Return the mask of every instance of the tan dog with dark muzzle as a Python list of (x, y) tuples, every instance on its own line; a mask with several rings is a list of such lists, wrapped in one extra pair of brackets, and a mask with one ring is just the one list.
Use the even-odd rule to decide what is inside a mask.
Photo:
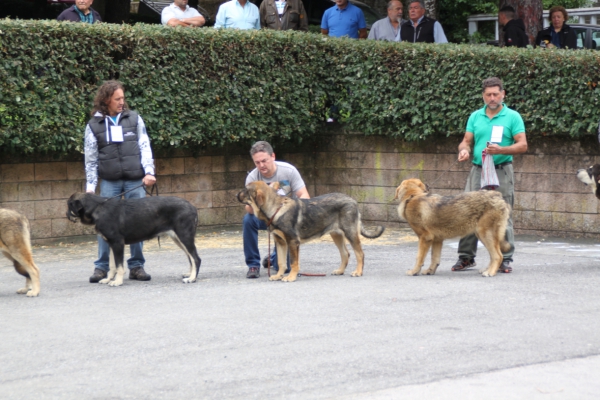
[(288, 282), (295, 281), (299, 272), (299, 244), (321, 237), (329, 232), (340, 253), (341, 259), (341, 266), (332, 272), (333, 276), (344, 274), (349, 258), (349, 253), (345, 244), (344, 239), (348, 240), (353, 248), (357, 259), (357, 268), (351, 275), (355, 277), (363, 276), (364, 254), (361, 246), (359, 233), (368, 238), (377, 238), (383, 233), (384, 228), (380, 226), (372, 233), (368, 233), (363, 229), (357, 202), (348, 196), (340, 193), (333, 193), (309, 199), (293, 199), (278, 195), (275, 190), (262, 181), (250, 182), (237, 196), (240, 202), (251, 206), (256, 216), (266, 222), (269, 230), (274, 236), (277, 248), (278, 264), (283, 267), (287, 262), (286, 257), (289, 248), (291, 263), (291, 273), (284, 278), (283, 274), (286, 268), (280, 268), (277, 274), (270, 277), (270, 280), (282, 280)]
[(12, 262), (17, 273), (26, 277), (26, 285), (16, 292), (31, 297), (38, 296), (40, 291), (40, 272), (33, 260), (30, 241), (30, 226), (29, 222), (25, 216), (15, 211), (7, 209), (0, 208), (0, 251)]
[(396, 191), (395, 199), (399, 199), (398, 214), (407, 221), (419, 239), (418, 253), (414, 267), (406, 273), (410, 275), (419, 275), (429, 248), (431, 247), (431, 265), (423, 274), (428, 275), (434, 275), (440, 262), (443, 240), (458, 237), (462, 237), (475, 233), (479, 239), (490, 253), (490, 263), (488, 268), (478, 271), (484, 276), (495, 276), (502, 262), (502, 251), (510, 250), (510, 245), (505, 239), (505, 234), (510, 212), (510, 207), (504, 200), (500, 192), (484, 190), (462, 193), (455, 196), (441, 196), (428, 193), (428, 188), (418, 179), (408, 179), (403, 181)]

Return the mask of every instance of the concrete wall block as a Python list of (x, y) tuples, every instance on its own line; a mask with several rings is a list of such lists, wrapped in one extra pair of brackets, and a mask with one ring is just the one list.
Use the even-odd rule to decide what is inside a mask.
[(207, 208), (212, 208), (212, 193), (214, 192), (208, 191), (201, 191), (197, 192), (184, 193), (184, 199), (188, 201), (198, 209)]
[(184, 157), (184, 174), (207, 174), (212, 172), (212, 163), (213, 157), (207, 156), (200, 157)]
[(405, 220), (399, 216), (398, 211), (398, 204), (388, 204), (385, 206), (387, 213), (387, 217), (386, 221), (391, 222), (405, 222)]
[[(227, 224), (227, 208), (212, 208), (208, 209), (198, 209), (199, 226), (223, 225)], [(237, 222), (241, 224), (241, 219)]]
[(67, 180), (86, 180), (85, 170), (85, 166), (83, 161), (79, 162), (66, 162), (67, 176)]
[(52, 181), (47, 181), (45, 182), (27, 182), (19, 183), (19, 201), (44, 200), (48, 200), (52, 198)]
[(596, 214), (581, 214), (582, 218), (582, 225), (581, 227), (583, 232), (596, 234), (600, 233), (600, 215)]
[(554, 193), (563, 193), (565, 188), (568, 184), (574, 180), (579, 180), (572, 174), (563, 174), (565, 173), (560, 174), (551, 174), (550, 181), (550, 185), (549, 192)]
[(596, 197), (591, 194), (587, 194), (565, 193), (565, 212), (574, 213), (583, 213), (594, 214), (599, 212), (598, 208), (600, 204)]
[(7, 202), (18, 201), (19, 197), (19, 183), (13, 182), (15, 183), (0, 183), (0, 203)]
[(34, 181), (34, 176), (35, 176), (33, 163), (26, 164), (3, 164), (1, 171), (0, 181), (5, 182), (29, 182)]
[(233, 172), (217, 174), (213, 173), (210, 176), (211, 182), (208, 181), (208, 177), (204, 175), (200, 175), (200, 183), (199, 181), (200, 190), (242, 190), (245, 184), (247, 173), (243, 171), (238, 172)]
[(242, 203), (239, 203), (237, 199), (237, 195), (241, 189), (235, 189), (233, 190), (221, 190), (212, 192), (212, 207), (220, 208), (221, 207), (238, 206), (243, 207)]
[(346, 152), (342, 154), (344, 154), (345, 162), (348, 168), (369, 169), (382, 169), (382, 159), (385, 154), (387, 157), (387, 153), (372, 153), (350, 152)]
[[(580, 231), (583, 224), (583, 214), (575, 213), (566, 213), (552, 212), (552, 230), (557, 231), (563, 231), (565, 232), (575, 230), (572, 228), (577, 227), (576, 230)], [(537, 229), (545, 229), (541, 227)]]
[(36, 163), (34, 167), (35, 175), (35, 181), (65, 180), (67, 179), (67, 162), (52, 162), (50, 163)]
[(565, 160), (565, 173), (570, 174), (574, 176), (579, 169), (586, 168), (590, 166), (595, 164), (597, 157), (590, 155), (568, 155), (564, 156)]
[(185, 173), (184, 158), (160, 158), (155, 160), (156, 175), (182, 175)]
[(92, 235), (96, 233), (94, 227), (92, 226), (85, 225), (79, 222), (74, 223), (65, 218), (61, 218), (59, 219), (52, 219), (52, 237), (66, 237), (71, 236)]
[(387, 211), (385, 205), (379, 204), (369, 203), (365, 203), (363, 208), (362, 219), (365, 221), (387, 221), (388, 216)]
[(34, 202), (34, 207), (35, 219), (44, 219), (61, 218), (65, 217), (67, 210), (67, 203), (65, 199), (58, 200), (50, 200), (38, 201)]
[(5, 208), (14, 210), (26, 216), (30, 221), (35, 219), (34, 201), (19, 201), (15, 202), (4, 202), (0, 204), (0, 208)]
[(514, 201), (514, 210), (535, 211), (536, 207), (536, 192), (515, 192)]
[(170, 176), (156, 176), (157, 182), (156, 182), (159, 192), (160, 195), (165, 195), (171, 193), (172, 193), (173, 189), (172, 188), (172, 177)]
[(224, 172), (226, 171), (225, 164), (225, 156), (212, 156), (211, 158), (212, 172), (215, 173), (219, 173)]
[(191, 174), (187, 175), (171, 175), (171, 189), (174, 193), (193, 192), (200, 190), (199, 185), (200, 174)]
[[(51, 188), (51, 199), (68, 199), (73, 193), (80, 192), (85, 192), (85, 188), (86, 184), (84, 180), (73, 180), (71, 181), (54, 181), (46, 183), (46, 182), (41, 183), (40, 186), (44, 186), (44, 184), (50, 184)], [(44, 189), (43, 197), (34, 199), (37, 200), (47, 199), (49, 197), (45, 197), (47, 194)]]
[(532, 154), (524, 154), (518, 157), (514, 157), (514, 168), (515, 172), (518, 171), (522, 173), (528, 173), (539, 172), (535, 168), (535, 161), (537, 157)]
[(227, 172), (246, 172), (250, 171), (255, 168), (255, 166), (248, 152), (248, 155), (232, 155), (227, 157), (225, 161), (225, 168)]
[(536, 194), (536, 203), (535, 210), (539, 211), (564, 212), (566, 208), (566, 204), (565, 195), (562, 193), (545, 193), (541, 192)]
[(239, 208), (238, 206), (234, 207), (227, 207), (226, 218), (226, 220), (228, 224), (241, 224), (243, 218), (246, 213), (245, 209), (240, 204)]
[(52, 219), (45, 219), (43, 220), (36, 220), (30, 221), (31, 231), (31, 239), (50, 238), (52, 237)]

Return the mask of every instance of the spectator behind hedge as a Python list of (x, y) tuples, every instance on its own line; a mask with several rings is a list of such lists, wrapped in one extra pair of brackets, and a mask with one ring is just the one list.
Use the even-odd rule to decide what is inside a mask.
[(369, 33), (368, 39), (375, 40), (383, 40), (401, 42), (400, 33), (401, 24), (405, 21), (402, 20), (403, 10), (403, 4), (397, 0), (388, 1), (387, 10), (387, 17), (377, 21), (373, 24)]
[(254, 29), (261, 29), (260, 22), (259, 10), (257, 6), (247, 0), (231, 0), (220, 5), (218, 10), (214, 27), (217, 28), (233, 28), (245, 30)]
[(362, 10), (352, 4), (347, 0), (333, 0), (336, 5), (326, 10), (322, 17), (321, 30), (321, 34), (336, 37), (348, 37), (356, 39), (367, 39), (366, 22)]
[(404, 41), (413, 43), (417, 42), (434, 43), (448, 43), (446, 36), (440, 23), (436, 20), (425, 16), (426, 10), (422, 0), (413, 0), (409, 2), (409, 20), (401, 25), (401, 40)]
[(95, 10), (91, 6), (94, 0), (76, 0), (74, 5), (63, 11), (57, 18), (58, 22), (59, 21), (82, 22), (92, 24), (98, 22), (102, 22), (100, 14)]
[(166, 26), (201, 27), (206, 23), (205, 18), (195, 9), (189, 7), (188, 0), (174, 0), (174, 2), (164, 8), (161, 14), (161, 23)]
[(543, 41), (546, 48), (573, 49), (577, 49), (577, 39), (575, 31), (568, 25), (564, 23), (568, 18), (568, 14), (565, 8), (561, 6), (554, 6), (549, 11), (549, 17), (552, 25), (538, 32), (535, 43), (536, 46), (540, 46)]
[(276, 30), (295, 30), (308, 31), (308, 18), (302, 0), (264, 0), (261, 4), (259, 10), (261, 27)]
[(504, 33), (503, 38), (505, 48), (506, 47), (515, 47), (524, 48), (529, 44), (529, 38), (525, 30), (524, 20), (515, 18), (516, 14), (514, 8), (510, 6), (505, 6), (500, 9), (498, 16), (498, 22), (503, 28)]

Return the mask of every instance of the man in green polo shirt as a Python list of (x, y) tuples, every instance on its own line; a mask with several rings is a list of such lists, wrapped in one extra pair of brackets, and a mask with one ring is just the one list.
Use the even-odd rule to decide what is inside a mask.
[[(473, 151), (473, 166), (470, 172), (465, 188), (465, 192), (480, 190), (481, 186), (482, 160), (482, 152), (485, 148), (487, 154), (493, 155), (494, 162), (500, 185), (497, 190), (501, 193), (505, 201), (513, 208), (514, 202), (514, 179), (512, 162), (513, 155), (525, 153), (528, 147), (523, 120), (519, 113), (507, 107), (503, 102), (505, 95), (502, 82), (499, 78), (494, 77), (483, 80), (483, 93), (484, 107), (472, 113), (468, 120), (465, 135), (458, 147), (458, 161), (462, 162), (470, 159), (470, 151)], [(465, 237), (460, 240), (458, 249), (459, 259), (452, 268), (453, 272), (476, 266), (475, 259), (478, 240), (474, 234)], [(503, 261), (499, 271), (506, 273), (512, 272), (511, 262), (514, 251), (514, 238), (512, 213), (507, 225), (506, 238), (511, 246), (510, 250), (503, 254)]]

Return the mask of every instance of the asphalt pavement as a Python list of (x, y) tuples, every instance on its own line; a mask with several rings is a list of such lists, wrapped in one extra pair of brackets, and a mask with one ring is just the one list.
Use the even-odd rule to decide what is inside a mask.
[[(33, 299), (15, 293), (25, 283), (5, 258), (0, 257), (0, 399), (172, 399), (191, 398), (214, 399), (597, 399), (600, 387), (600, 244), (593, 241), (517, 237), (514, 272), (484, 279), (476, 270), (450, 272), (456, 258), (457, 240), (445, 242), (440, 266), (435, 276), (406, 276), (416, 257), (416, 238), (407, 230), (389, 228), (381, 239), (363, 240), (366, 257), (364, 277), (349, 277), (356, 263), (353, 254), (345, 276), (301, 277), (294, 283), (270, 282), (263, 269), (259, 279), (247, 280), (239, 228), (201, 232), (196, 241), (202, 261), (198, 282), (184, 285), (180, 275), (188, 269), (186, 256), (168, 239), (145, 244), (146, 270), (153, 276), (150, 282), (125, 281), (121, 288), (88, 283), (96, 253), (95, 242), (35, 246), (34, 257), (41, 271), (41, 295)], [(312, 273), (331, 273), (339, 264), (338, 251), (329, 239), (301, 246), (301, 271)], [(488, 253), (480, 248), (477, 267), (487, 265)], [(261, 236), (261, 251), (266, 251), (266, 238)]]

